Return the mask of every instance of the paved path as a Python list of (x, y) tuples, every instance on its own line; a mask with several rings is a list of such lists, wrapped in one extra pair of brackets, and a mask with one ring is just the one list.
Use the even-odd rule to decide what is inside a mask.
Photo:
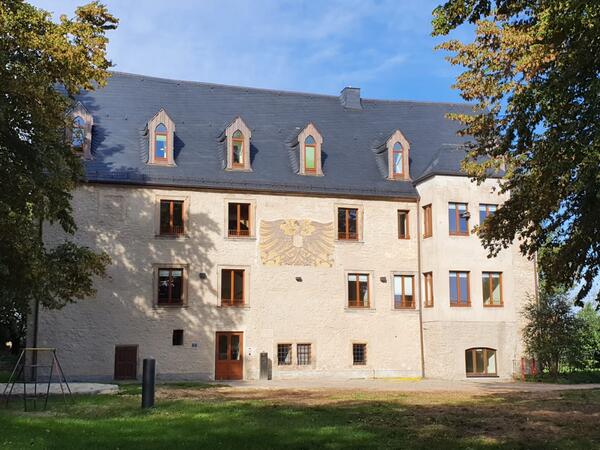
[[(85, 383), (74, 382), (69, 384), (72, 394), (109, 394), (118, 392), (118, 386), (117, 384)], [(50, 388), (50, 394), (62, 394), (59, 383), (51, 383)], [(13, 395), (21, 395), (23, 392), (23, 383), (15, 383), (13, 390)], [(45, 394), (47, 389), (47, 384), (43, 383), (37, 383), (37, 390), (38, 394)], [(34, 392), (34, 383), (27, 383), (27, 391), (28, 395)], [(6, 383), (0, 383), (0, 396), (4, 391)]]
[(222, 382), (234, 388), (255, 389), (285, 389), (324, 390), (329, 389), (338, 390), (387, 391), (426, 392), (462, 392), (485, 393), (522, 392), (540, 392), (583, 389), (600, 389), (600, 384), (575, 384), (571, 385), (542, 383), (527, 383), (511, 381), (461, 380), (452, 381), (448, 380), (427, 379), (417, 380), (396, 379), (392, 378), (386, 379), (312, 379), (308, 379), (233, 381)]

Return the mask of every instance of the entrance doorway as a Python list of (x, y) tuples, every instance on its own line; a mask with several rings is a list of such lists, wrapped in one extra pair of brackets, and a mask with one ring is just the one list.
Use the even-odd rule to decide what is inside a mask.
[(115, 348), (115, 356), (114, 379), (116, 380), (137, 379), (137, 357), (138, 345), (117, 345)]
[(215, 380), (239, 380), (243, 379), (243, 332), (216, 332), (215, 376)]

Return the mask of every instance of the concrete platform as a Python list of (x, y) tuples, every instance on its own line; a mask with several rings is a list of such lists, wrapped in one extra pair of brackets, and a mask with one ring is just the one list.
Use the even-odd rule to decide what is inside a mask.
[[(73, 382), (69, 384), (72, 394), (112, 394), (117, 393), (119, 389), (118, 385), (114, 384), (90, 383)], [(50, 388), (50, 394), (62, 394), (61, 388), (59, 383), (51, 383)], [(23, 391), (23, 383), (15, 383), (12, 393), (14, 395), (22, 395)], [(47, 387), (47, 383), (37, 383), (37, 392), (41, 395), (46, 393)], [(27, 391), (28, 395), (32, 395), (35, 387), (33, 383), (27, 383)], [(0, 383), (0, 396), (4, 391), (6, 383)], [(66, 389), (64, 383), (62, 387)]]

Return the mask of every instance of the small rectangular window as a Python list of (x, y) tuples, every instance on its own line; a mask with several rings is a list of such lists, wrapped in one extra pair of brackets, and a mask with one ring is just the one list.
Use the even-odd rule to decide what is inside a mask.
[(484, 223), (485, 219), (495, 213), (497, 209), (497, 205), (493, 204), (480, 204), (479, 207), (479, 213), (480, 225)]
[(311, 365), (311, 344), (297, 344), (296, 348), (297, 360), (298, 365)]
[(248, 203), (228, 203), (228, 236), (237, 237), (246, 237), (251, 235), (251, 230), (250, 213), (251, 205)]
[(449, 233), (452, 235), (469, 235), (468, 224), (469, 216), (468, 207), (467, 203), (448, 203)]
[(414, 288), (414, 277), (406, 275), (394, 275), (394, 309), (415, 309)]
[(157, 301), (158, 305), (181, 305), (183, 302), (183, 268), (158, 268), (158, 299)]
[(349, 273), (347, 276), (348, 302), (348, 307), (355, 308), (369, 308), (370, 289), (369, 282), (369, 274), (359, 273)]
[(483, 302), (484, 306), (503, 306), (502, 289), (502, 272), (482, 272), (482, 282)]
[(409, 232), (409, 211), (405, 210), (398, 210), (398, 239), (410, 239)]
[(177, 329), (172, 331), (172, 345), (175, 346), (182, 346), (183, 344), (183, 335), (184, 331), (181, 329)]
[(316, 170), (316, 147), (313, 145), (305, 145), (305, 171), (308, 172), (315, 172)]
[(366, 365), (367, 357), (367, 353), (366, 344), (362, 343), (353, 343), (353, 365)]
[(432, 236), (432, 205), (430, 204), (423, 207), (423, 216), (424, 220), (423, 221), (424, 227), (423, 238), (427, 238)]
[(184, 201), (166, 200), (160, 200), (160, 235), (180, 235), (184, 234)]
[(359, 236), (358, 224), (358, 220), (359, 212), (357, 208), (338, 208), (338, 240), (358, 240)]
[(221, 306), (242, 306), (245, 302), (245, 296), (244, 279), (245, 271), (242, 269), (229, 269), (223, 268), (221, 271)]
[(470, 306), (469, 272), (461, 271), (451, 271), (449, 274), (450, 306)]
[(155, 159), (167, 159), (167, 134), (158, 134), (157, 132), (155, 140)]
[(292, 365), (292, 344), (278, 344), (277, 351), (278, 365)]
[(433, 277), (432, 272), (428, 272), (423, 274), (424, 278), (424, 292), (425, 296), (424, 305), (426, 307), (433, 307), (434, 302), (433, 287)]

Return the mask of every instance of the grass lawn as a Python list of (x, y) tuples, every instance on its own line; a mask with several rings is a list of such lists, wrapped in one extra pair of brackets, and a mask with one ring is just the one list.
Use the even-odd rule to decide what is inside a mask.
[(136, 448), (153, 449), (222, 448), (245, 449), (290, 448), (383, 448), (464, 449), (529, 448), (586, 449), (600, 448), (600, 390), (498, 394), (485, 396), (463, 393), (408, 393), (358, 392), (323, 390), (257, 390), (184, 384), (160, 387), (157, 393), (157, 406), (149, 411), (141, 411), (139, 389), (130, 385), (119, 395), (75, 397), (73, 403), (66, 406), (57, 398), (52, 399), (47, 412), (24, 413), (20, 402), (12, 401), (8, 408), (0, 407), (0, 449), (69, 449), (74, 448), (97, 449)]

